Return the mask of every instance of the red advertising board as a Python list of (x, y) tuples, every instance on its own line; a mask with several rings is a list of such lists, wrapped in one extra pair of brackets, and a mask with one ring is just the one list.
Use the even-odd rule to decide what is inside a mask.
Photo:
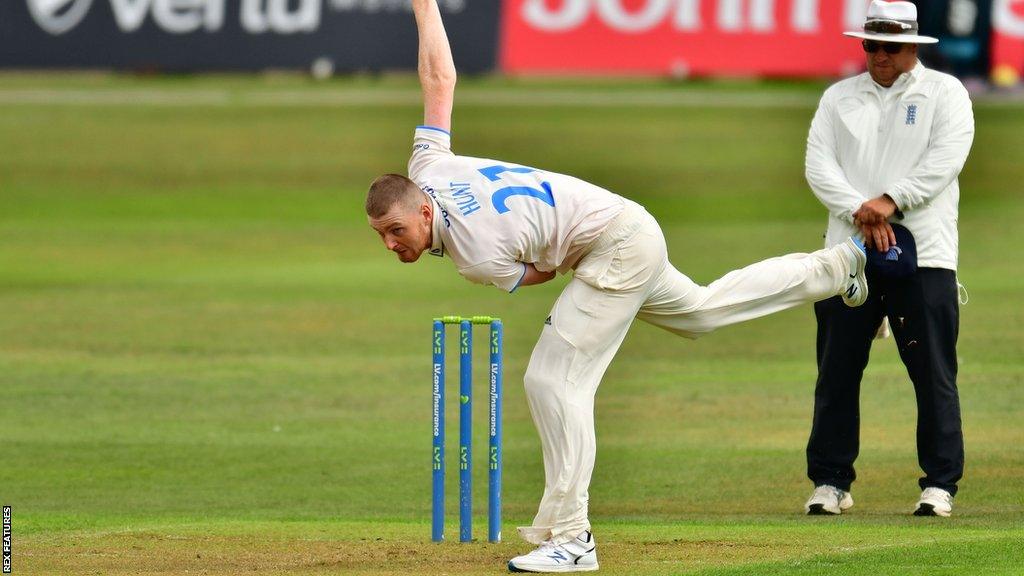
[(861, 28), (869, 0), (504, 0), (499, 66), (508, 73), (554, 73), (800, 76), (837, 75), (860, 69), (865, 61), (857, 40), (840, 35), (842, 31)]
[(1017, 83), (1024, 74), (1024, 0), (996, 0), (994, 5), (993, 18), (992, 63), (994, 80), (999, 84), (1010, 85)]

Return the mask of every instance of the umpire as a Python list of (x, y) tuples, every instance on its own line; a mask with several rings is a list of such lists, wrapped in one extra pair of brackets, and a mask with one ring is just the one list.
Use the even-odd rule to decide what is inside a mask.
[(806, 177), (815, 195), (829, 211), (826, 245), (837, 245), (859, 230), (869, 248), (869, 300), (860, 308), (848, 308), (836, 297), (816, 303), (818, 373), (812, 429), (807, 448), (808, 476), (816, 486), (804, 509), (810, 514), (838, 514), (852, 506), (851, 485), (856, 477), (853, 465), (859, 450), (859, 390), (873, 338), (886, 316), (914, 387), (918, 406), (917, 443), (919, 464), (925, 475), (918, 481), (922, 492), (913, 514), (949, 516), (965, 462), (958, 393), (956, 344), (959, 322), (957, 270), (959, 185), (957, 179), (973, 143), (974, 123), (971, 102), (962, 84), (954, 77), (925, 68), (917, 59), (918, 45), (936, 43), (936, 39), (918, 34), (917, 9), (911, 2), (872, 1), (863, 30), (844, 34), (862, 40), (868, 72), (832, 85), (823, 96), (810, 128), (806, 156)]

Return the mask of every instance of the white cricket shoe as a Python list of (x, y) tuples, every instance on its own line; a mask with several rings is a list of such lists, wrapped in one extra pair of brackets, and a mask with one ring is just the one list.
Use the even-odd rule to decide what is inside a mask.
[(813, 493), (805, 505), (805, 510), (808, 515), (838, 515), (853, 506), (852, 494), (830, 485), (821, 485), (816, 487)]
[(547, 542), (543, 543), (535, 550), (527, 554), (511, 559), (508, 564), (509, 572), (565, 573), (570, 572), (595, 571), (599, 569), (596, 553), (596, 543), (591, 531), (584, 531), (571, 541), (558, 545)]
[(953, 497), (948, 491), (934, 487), (930, 487), (923, 490), (914, 512), (914, 516), (936, 516), (949, 517), (951, 514)]
[(865, 273), (865, 268), (867, 260), (865, 247), (862, 242), (852, 237), (838, 247), (845, 252), (845, 254), (849, 260), (850, 268), (848, 281), (841, 295), (844, 303), (850, 307), (859, 307), (868, 299), (868, 285)]

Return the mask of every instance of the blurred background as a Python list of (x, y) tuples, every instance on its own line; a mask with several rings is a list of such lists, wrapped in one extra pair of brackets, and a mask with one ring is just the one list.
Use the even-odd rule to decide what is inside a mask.
[[(689, 76), (825, 77), (844, 75), (861, 69), (863, 59), (856, 42), (846, 41), (839, 32), (858, 28), (863, 22), (867, 0), (439, 0), (451, 36), (457, 63), (462, 71), (516, 74), (593, 74)], [(286, 69), (307, 70), (319, 77), (348, 72), (405, 70), (415, 68), (415, 29), (410, 25), (408, 0), (10, 0), (0, 3), (0, 68), (78, 68), (165, 72), (181, 72)], [(1003, 88), (1016, 85), (1024, 68), (1024, 0), (917, 0), (923, 33), (941, 38), (941, 43), (923, 55), (927, 64), (957, 74), (978, 90), (990, 79)]]

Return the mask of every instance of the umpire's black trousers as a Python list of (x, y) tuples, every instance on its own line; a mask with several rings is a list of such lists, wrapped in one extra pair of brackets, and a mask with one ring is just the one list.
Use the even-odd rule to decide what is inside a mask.
[(914, 275), (899, 279), (874, 278), (869, 275), (869, 299), (859, 308), (846, 307), (838, 296), (816, 304), (818, 380), (816, 384), (813, 424), (807, 448), (808, 476), (817, 485), (828, 484), (847, 491), (856, 477), (853, 464), (859, 453), (859, 395), (862, 376), (868, 361), (872, 340), (884, 315), (888, 316), (896, 343), (915, 390), (918, 409), (917, 430), (918, 462), (925, 475), (919, 482), (920, 488), (939, 487), (955, 495), (963, 471), (964, 453), (958, 392), (956, 384), (957, 367), (956, 346), (959, 325), (958, 286), (954, 270), (921, 267)]

